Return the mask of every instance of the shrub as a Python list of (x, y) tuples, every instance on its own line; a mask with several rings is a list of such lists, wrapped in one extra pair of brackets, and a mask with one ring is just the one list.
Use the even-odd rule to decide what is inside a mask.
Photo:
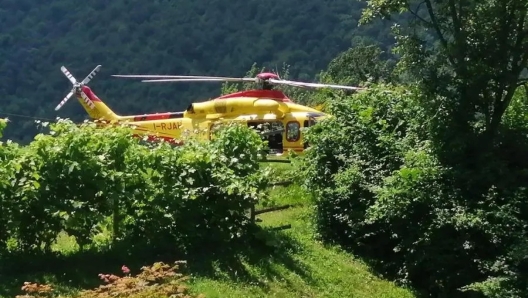
[(215, 138), (210, 142), (191, 141), (176, 150), (165, 144), (150, 150), (146, 159), (142, 157), (142, 162), (130, 163), (141, 165), (136, 171), (142, 174), (137, 177), (140, 181), (148, 181), (151, 185), (145, 185), (144, 195), (128, 200), (126, 213), (128, 217), (126, 230), (130, 232), (129, 238), (134, 242), (141, 241), (145, 234), (152, 230), (156, 231), (157, 243), (164, 243), (168, 239), (172, 239), (180, 245), (187, 245), (181, 249), (189, 249), (191, 245), (208, 244), (232, 240), (242, 235), (250, 223), (245, 213), (253, 205), (265, 196), (266, 179), (259, 170), (258, 155), (262, 147), (262, 141), (256, 133), (237, 125), (231, 125), (215, 131)]
[[(122, 269), (124, 276), (120, 276), (112, 274), (99, 274), (99, 277), (104, 284), (94, 289), (81, 291), (73, 297), (82, 298), (95, 298), (128, 297), (137, 298), (146, 297), (196, 298), (204, 298), (204, 295), (194, 295), (189, 293), (189, 288), (185, 285), (189, 277), (179, 273), (180, 266), (186, 262), (177, 261), (173, 266), (160, 262), (155, 263), (151, 266), (145, 266), (141, 268), (141, 272), (135, 276), (131, 276), (129, 267), (123, 266)], [(50, 285), (25, 282), (21, 289), (27, 294), (17, 296), (15, 298), (42, 298), (55, 296), (54, 290)]]
[(377, 236), (373, 233), (382, 229), (378, 225), (365, 222), (366, 211), (374, 202), (374, 188), (402, 164), (405, 151), (419, 140), (419, 119), (412, 120), (411, 116), (417, 116), (420, 112), (413, 103), (412, 95), (403, 90), (395, 90), (391, 93), (387, 93), (381, 88), (375, 88), (370, 91), (350, 98), (341, 98), (328, 104), (328, 110), (333, 117), (314, 126), (307, 133), (307, 140), (312, 146), (306, 153), (304, 167), (306, 174), (306, 186), (315, 192), (318, 199), (316, 205), (317, 209), (316, 218), (321, 236), (330, 241), (336, 241), (346, 245), (357, 245), (361, 246), (371, 243), (365, 250), (370, 251), (385, 250), (387, 239), (384, 234)]
[(113, 217), (113, 231), (115, 240), (138, 244), (145, 243), (152, 247), (164, 245), (185, 251), (196, 245), (226, 242), (243, 235), (249, 225), (245, 212), (256, 202), (265, 198), (266, 177), (259, 168), (258, 155), (263, 145), (258, 135), (249, 128), (234, 124), (223, 127), (215, 133), (215, 137), (210, 143), (189, 139), (186, 145), (176, 148), (164, 142), (143, 146), (139, 140), (132, 138), (130, 127), (118, 127), (97, 128), (95, 123), (87, 122), (78, 126), (66, 120), (61, 120), (56, 123), (49, 124), (51, 133), (38, 135), (32, 143), (24, 147), (8, 144), (0, 147), (2, 205), (2, 221), (9, 223), (1, 228), (7, 231), (0, 238), (1, 247), (6, 251), (8, 239), (16, 239), (16, 249), (23, 252), (49, 250), (58, 233), (64, 231), (74, 236), (82, 248), (91, 244), (96, 225), (109, 216)]
[[(19, 167), (13, 159), (20, 154), (21, 149), (17, 144), (10, 142), (2, 142), (0, 145), (0, 223), (0, 258), (6, 250), (8, 241), (14, 228), (13, 221), (13, 213), (17, 208), (17, 202), (13, 200), (15, 188), (13, 187), (13, 183), (18, 184), (15, 175)], [(6, 120), (0, 119), (0, 137), (2, 136), (2, 132), (8, 122)]]
[(334, 117), (319, 123), (308, 131), (307, 138), (312, 146), (305, 155), (306, 186), (316, 194), (316, 220), (319, 232), (326, 240), (339, 243), (369, 259), (386, 274), (396, 276), (400, 282), (409, 283), (424, 293), (438, 297), (474, 295), (474, 292), (462, 292), (461, 288), (481, 291), (490, 297), (517, 297), (526, 292), (526, 243), (528, 211), (525, 162), (516, 158), (528, 152), (523, 123), (518, 121), (521, 117), (517, 112), (507, 117), (508, 121), (503, 127), (495, 148), (491, 151), (465, 157), (468, 162), (461, 164), (447, 164), (443, 160), (459, 160), (460, 158), (443, 158), (446, 152), (439, 150), (429, 136), (428, 121), (417, 102), (419, 93), (394, 90), (388, 93), (376, 89), (329, 104), (330, 112)]

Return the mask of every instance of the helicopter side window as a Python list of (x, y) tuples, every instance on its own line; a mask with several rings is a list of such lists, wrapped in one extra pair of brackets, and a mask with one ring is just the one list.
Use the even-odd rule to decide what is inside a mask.
[(263, 139), (268, 141), (268, 148), (271, 150), (281, 152), (283, 148), (282, 140), (283, 136), (284, 128), (283, 123), (279, 121), (265, 121), (263, 122), (258, 121), (254, 122), (248, 122), (248, 126), (253, 128), (257, 130)]
[(297, 121), (287, 122), (286, 133), (286, 138), (288, 142), (295, 142), (299, 140), (300, 138), (300, 126), (298, 122)]

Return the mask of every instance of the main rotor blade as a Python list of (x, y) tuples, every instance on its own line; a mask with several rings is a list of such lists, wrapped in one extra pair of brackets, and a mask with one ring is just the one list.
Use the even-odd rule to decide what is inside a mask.
[(177, 78), (175, 79), (164, 79), (146, 80), (142, 80), (142, 82), (255, 82), (256, 80), (252, 78), (198, 78), (194, 79), (190, 78)]
[(114, 77), (131, 78), (212, 78), (214, 77), (204, 76), (195, 76), (177, 75), (110, 75)]
[(166, 79), (218, 79), (238, 79), (240, 78), (227, 77), (207, 76), (203, 76), (181, 75), (112, 75), (113, 77), (132, 78), (137, 78)]
[(357, 87), (341, 85), (329, 84), (313, 83), (295, 82), (297, 81), (280, 80), (270, 79), (270, 82), (274, 84), (282, 84), (289, 85), (295, 87), (317, 88), (330, 88), (335, 89), (354, 90), (366, 90), (366, 88)]

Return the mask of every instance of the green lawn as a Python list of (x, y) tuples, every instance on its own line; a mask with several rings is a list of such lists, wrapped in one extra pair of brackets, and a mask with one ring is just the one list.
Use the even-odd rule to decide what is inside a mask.
[(272, 232), (277, 236), (268, 235), (270, 241), (277, 245), (276, 254), (262, 255), (259, 263), (243, 262), (246, 277), (232, 278), (220, 269), (216, 278), (197, 276), (193, 283), (193, 288), (196, 292), (203, 293), (209, 298), (268, 297), (361, 297), (367, 298), (392, 297), (414, 297), (410, 292), (397, 287), (391, 283), (379, 279), (369, 272), (368, 268), (348, 254), (334, 248), (328, 248), (315, 241), (312, 236), (313, 229), (309, 224), (310, 207), (300, 206), (288, 210), (273, 212), (258, 216), (263, 219), (262, 226), (276, 226), (284, 224), (292, 224), (291, 230)]
[[(350, 255), (334, 247), (326, 247), (314, 239), (310, 218), (312, 210), (310, 196), (299, 186), (295, 184), (286, 187), (280, 186), (269, 190), (274, 205), (289, 204), (295, 206), (291, 208), (258, 215), (262, 229), (256, 233), (258, 240), (227, 255), (190, 258), (188, 272), (192, 278), (190, 284), (193, 292), (205, 294), (209, 298), (220, 297), (224, 298), (235, 297), (362, 297), (366, 298), (395, 297), (414, 297), (411, 292), (374, 276), (364, 264)], [(0, 272), (0, 297), (13, 297), (17, 294), (21, 294), (20, 287), (24, 281), (44, 282), (52, 284), (63, 295), (73, 294), (80, 289), (91, 288), (99, 284), (97, 273), (119, 273), (119, 269), (124, 263), (132, 269), (158, 261), (174, 261), (180, 259), (174, 256), (141, 254), (131, 255), (110, 254), (89, 252), (83, 253), (75, 252), (78, 248), (74, 240), (64, 235), (59, 237), (56, 249), (62, 252), (62, 256), (55, 256), (44, 259), (26, 259), (12, 260), (11, 264), (2, 264), (16, 269), (9, 272)], [(280, 176), (290, 170), (289, 164), (272, 164)], [(291, 223), (291, 229), (271, 232), (270, 228)]]

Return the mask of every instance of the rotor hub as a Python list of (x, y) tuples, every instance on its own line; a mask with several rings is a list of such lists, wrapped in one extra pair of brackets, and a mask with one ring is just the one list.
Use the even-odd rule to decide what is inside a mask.
[(273, 88), (272, 84), (268, 81), (271, 79), (279, 80), (280, 78), (279, 76), (273, 73), (265, 72), (263, 73), (261, 73), (256, 76), (257, 83), (261, 84), (261, 88), (264, 90), (272, 90)]
[(260, 73), (256, 76), (258, 80), (263, 81), (268, 81), (270, 79), (275, 79), (279, 80), (280, 78), (277, 74), (266, 72), (262, 73)]
[(80, 94), (81, 93), (83, 84), (79, 83), (75, 83), (77, 84), (74, 84), (73, 89), (74, 92), (78, 94)]

